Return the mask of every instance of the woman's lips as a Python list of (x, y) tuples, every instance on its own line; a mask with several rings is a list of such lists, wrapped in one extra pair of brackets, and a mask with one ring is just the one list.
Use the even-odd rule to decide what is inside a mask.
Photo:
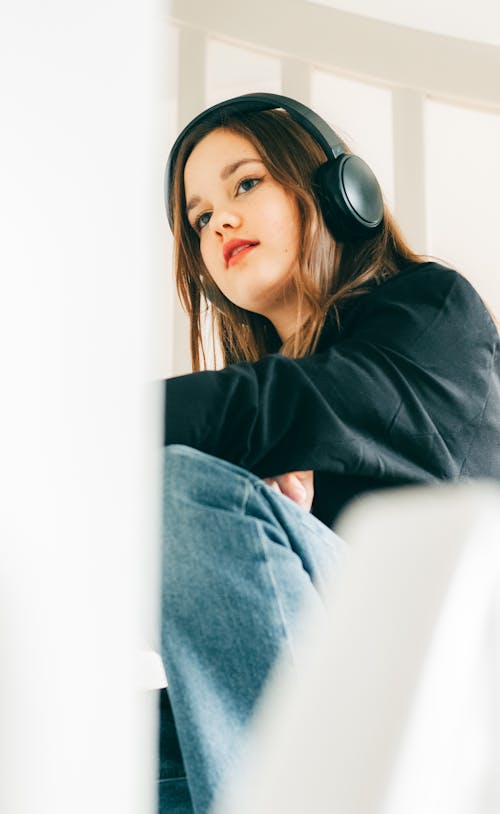
[(247, 255), (251, 250), (255, 248), (258, 244), (254, 243), (255, 244), (247, 244), (235, 250), (229, 258), (227, 264), (228, 267), (233, 265), (237, 263)]
[(223, 251), (224, 259), (227, 267), (237, 262), (253, 248), (258, 245), (258, 241), (239, 239), (235, 239), (230, 241), (224, 246)]

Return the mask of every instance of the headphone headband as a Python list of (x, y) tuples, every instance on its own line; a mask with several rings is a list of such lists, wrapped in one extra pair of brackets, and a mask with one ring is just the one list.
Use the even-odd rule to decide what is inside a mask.
[(339, 136), (319, 115), (305, 105), (289, 97), (271, 93), (251, 93), (232, 98), (216, 104), (197, 115), (181, 132), (175, 141), (168, 158), (164, 179), (164, 196), (169, 224), (173, 230), (173, 216), (171, 202), (174, 170), (181, 145), (189, 132), (201, 122), (213, 122), (214, 127), (223, 126), (227, 116), (270, 110), (283, 109), (307, 131), (325, 152), (327, 162), (320, 166), (317, 181), (321, 176), (321, 186), (326, 188), (318, 193), (324, 201), (322, 209), (328, 227), (335, 237), (354, 236), (368, 236), (378, 229), (383, 219), (383, 203), (381, 191), (375, 176), (363, 160), (352, 154), (347, 154)]

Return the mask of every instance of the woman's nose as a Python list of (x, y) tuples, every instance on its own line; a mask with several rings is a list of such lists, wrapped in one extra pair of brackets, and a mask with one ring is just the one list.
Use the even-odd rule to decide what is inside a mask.
[(213, 225), (216, 232), (222, 234), (229, 229), (238, 228), (241, 224), (241, 216), (235, 211), (227, 208), (214, 212), (212, 215)]

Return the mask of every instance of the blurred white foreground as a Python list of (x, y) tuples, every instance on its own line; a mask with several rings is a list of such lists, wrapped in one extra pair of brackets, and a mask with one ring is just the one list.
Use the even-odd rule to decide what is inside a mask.
[(146, 814), (155, 810), (155, 711), (153, 695), (137, 691), (144, 666), (138, 651), (156, 644), (159, 453), (161, 442), (161, 400), (151, 386), (159, 278), (165, 275), (161, 254), (166, 229), (161, 185), (167, 144), (164, 138), (166, 101), (164, 4), (157, 0), (2, 1), (0, 27), (0, 96), (2, 103), (0, 137), (0, 262), (2, 286), (0, 301), (0, 774), (0, 814)]
[(340, 532), (353, 548), (332, 590), (326, 620), (311, 619), (311, 630), (304, 645), (306, 667), (298, 678), (277, 670), (256, 720), (254, 738), (240, 779), (216, 808), (216, 814), (427, 814), (498, 814), (500, 801), (500, 486), (484, 483), (404, 489), (368, 497), (351, 506), (342, 518)]

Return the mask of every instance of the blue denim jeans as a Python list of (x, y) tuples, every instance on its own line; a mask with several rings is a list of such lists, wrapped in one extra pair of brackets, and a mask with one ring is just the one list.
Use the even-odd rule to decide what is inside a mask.
[(168, 680), (168, 701), (162, 698), (159, 814), (206, 814), (221, 783), (229, 778), (236, 763), (255, 704), (279, 655), (294, 664), (296, 641), (306, 609), (321, 604), (321, 595), (329, 574), (345, 550), (345, 543), (318, 519), (247, 470), (186, 446), (172, 445), (164, 449), (162, 600), (162, 653)]

